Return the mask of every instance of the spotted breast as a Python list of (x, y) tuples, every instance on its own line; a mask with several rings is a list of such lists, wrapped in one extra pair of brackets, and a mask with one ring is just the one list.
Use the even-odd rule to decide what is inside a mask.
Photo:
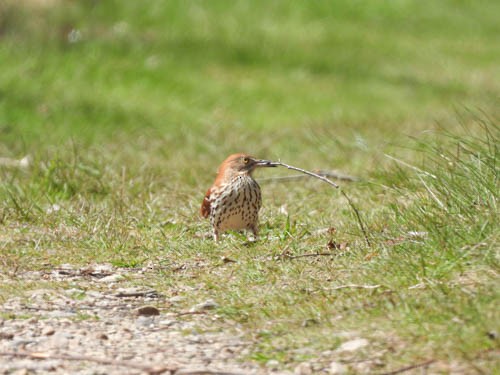
[(209, 217), (213, 230), (213, 235), (216, 242), (219, 238), (219, 233), (229, 230), (250, 230), (256, 239), (258, 232), (258, 215), (262, 204), (261, 191), (259, 186), (252, 176), (252, 172), (258, 167), (271, 167), (275, 166), (273, 162), (265, 160), (256, 159), (245, 154), (235, 154), (228, 157), (219, 168), (217, 177), (212, 187), (208, 190), (201, 207), (201, 214), (205, 217)]

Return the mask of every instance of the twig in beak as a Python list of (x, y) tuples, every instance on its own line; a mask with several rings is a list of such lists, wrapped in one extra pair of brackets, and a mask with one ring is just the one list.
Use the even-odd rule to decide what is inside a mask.
[[(319, 179), (325, 182), (338, 189), (339, 186), (324, 176), (315, 173), (296, 167), (288, 165), (279, 161), (277, 162), (271, 162), (272, 166), (282, 166), (292, 170), (298, 171), (311, 176)], [(345, 197), (353, 211), (355, 215), (368, 247), (371, 247), (371, 243), (369, 239), (367, 231), (363, 222), (360, 214), (358, 210), (352, 201), (346, 193), (341, 189), (340, 192)]]
[(335, 187), (335, 188), (339, 188), (339, 186), (332, 181), (327, 178), (323, 176), (303, 169), (285, 164), (280, 161), (276, 162), (274, 162), (273, 165), (279, 165), (287, 168), (288, 169), (295, 170), (306, 174), (319, 179)]

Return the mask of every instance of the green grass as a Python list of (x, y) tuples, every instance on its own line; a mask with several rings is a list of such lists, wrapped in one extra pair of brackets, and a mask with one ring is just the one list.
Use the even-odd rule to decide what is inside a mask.
[[(185, 295), (184, 309), (211, 297), (219, 304), (214, 330), (241, 327), (256, 344), (249, 359), (264, 363), (277, 358), (285, 368), (335, 349), (345, 340), (342, 331), (370, 340), (370, 347), (356, 354), (355, 359), (379, 358), (381, 372), (432, 358), (451, 372), (458, 363), (471, 371), (493, 372), (496, 362), (484, 359), (489, 350), (499, 351), (498, 339), (490, 339), (487, 332), (498, 331), (498, 166), (500, 78), (499, 7), (498, 1), (414, 1), (370, 2), (344, 1), (292, 4), (280, 1), (232, 2), (59, 2), (43, 7), (31, 1), (0, 4), (0, 156), (18, 159), (29, 154), (33, 161), (30, 169), (0, 167), (0, 273), (9, 278), (22, 271), (48, 269), (66, 262), (80, 267), (100, 261), (127, 268), (151, 265), (155, 268), (141, 282), (166, 295)], [(264, 201), (261, 218), (262, 241), (249, 246), (241, 236), (229, 235), (219, 246), (203, 236), (211, 228), (196, 213), (218, 165), (228, 153), (243, 151), (310, 169), (338, 169), (361, 178), (361, 182), (341, 184), (360, 212), (372, 246), (367, 245), (350, 206), (341, 194), (318, 181), (262, 182)], [(35, 286), (19, 279), (14, 286), (0, 286), (0, 302)], [(279, 258), (326, 251), (336, 252), (334, 257)], [(334, 288), (348, 284), (381, 285), (374, 289)], [(258, 179), (288, 172), (274, 170), (258, 173)]]

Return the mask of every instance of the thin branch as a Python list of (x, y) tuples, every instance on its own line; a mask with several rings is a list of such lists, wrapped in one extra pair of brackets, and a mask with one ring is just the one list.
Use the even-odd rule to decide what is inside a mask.
[[(315, 172), (319, 175), (325, 177), (333, 178), (342, 181), (348, 181), (352, 182), (360, 180), (356, 177), (340, 173), (333, 171), (320, 170)], [(293, 180), (305, 178), (307, 177), (302, 174), (297, 174), (299, 175), (281, 176), (269, 177), (259, 178), (259, 182), (262, 181), (278, 181)]]
[(352, 284), (348, 284), (346, 285), (342, 285), (329, 288), (326, 289), (329, 290), (337, 290), (350, 288), (357, 289), (376, 289), (382, 286), (378, 284), (376, 285), (364, 285)]
[(322, 253), (311, 253), (298, 255), (294, 256), (283, 254), (278, 256), (278, 258), (293, 259), (308, 257), (328, 256), (332, 256), (337, 255), (337, 253), (329, 252), (326, 252)]
[(387, 372), (382, 373), (379, 375), (393, 375), (401, 373), (422, 367), (425, 367), (437, 361), (438, 360), (432, 359), (420, 363), (408, 366), (395, 370)]
[(350, 206), (354, 212), (359, 225), (361, 229), (368, 247), (371, 247), (371, 243), (368, 236), (366, 229), (359, 213), (358, 209), (357, 209), (352, 201), (346, 193), (342, 190), (340, 190), (341, 194), (346, 198)]
[(361, 180), (357, 177), (345, 174), (335, 171), (322, 170), (318, 170), (314, 172), (316, 173), (323, 176), (337, 179), (341, 181), (348, 181), (355, 182)]
[[(342, 195), (346, 198), (350, 206), (354, 212), (357, 220), (366, 242), (369, 247), (372, 247), (365, 227), (360, 214), (358, 210), (352, 201), (345, 192), (341, 190)], [(273, 162), (274, 165), (286, 167), (288, 169), (295, 170), (319, 179), (331, 185), (336, 188), (339, 188), (339, 186), (327, 178), (321, 175), (296, 167), (277, 161), (279, 162)]]
[(273, 163), (273, 164), (282, 166), (292, 170), (298, 171), (311, 176), (319, 179), (335, 187), (335, 188), (339, 188), (339, 186), (327, 178), (323, 176), (306, 170), (283, 163), (280, 161), (276, 162)]
[(115, 297), (123, 298), (132, 297), (142, 297), (159, 298), (160, 296), (157, 291), (153, 290), (149, 290), (147, 291), (140, 291), (130, 292), (124, 291), (114, 294)]
[(196, 310), (198, 311), (189, 311), (179, 312), (175, 314), (177, 317), (189, 315), (204, 315), (208, 314), (207, 311), (200, 311)]

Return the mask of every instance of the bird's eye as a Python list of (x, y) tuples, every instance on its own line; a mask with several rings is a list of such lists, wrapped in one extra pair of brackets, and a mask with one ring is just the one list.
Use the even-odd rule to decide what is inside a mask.
[(243, 163), (246, 164), (248, 164), (250, 160), (248, 157), (244, 157), (243, 159)]

